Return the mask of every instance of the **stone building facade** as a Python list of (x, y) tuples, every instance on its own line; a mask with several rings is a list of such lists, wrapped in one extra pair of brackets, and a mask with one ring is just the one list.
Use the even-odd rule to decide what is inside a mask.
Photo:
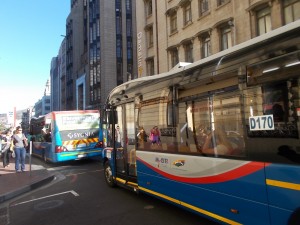
[(170, 70), (180, 62), (194, 62), (244, 42), (250, 39), (275, 29), (300, 18), (300, 0), (207, 0), (145, 0), (143, 1), (137, 1), (137, 38), (138, 76), (141, 77), (166, 72)]

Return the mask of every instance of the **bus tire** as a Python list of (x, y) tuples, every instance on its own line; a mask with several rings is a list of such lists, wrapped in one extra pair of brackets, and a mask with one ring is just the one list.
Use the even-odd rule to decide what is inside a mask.
[(108, 186), (113, 187), (115, 187), (116, 186), (114, 181), (112, 173), (112, 169), (110, 165), (108, 159), (104, 164), (104, 172), (105, 180), (108, 185)]

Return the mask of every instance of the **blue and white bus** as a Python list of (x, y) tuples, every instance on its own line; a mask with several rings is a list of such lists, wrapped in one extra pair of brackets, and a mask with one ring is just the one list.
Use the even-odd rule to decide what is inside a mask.
[(102, 133), (99, 129), (99, 121), (100, 115), (98, 110), (79, 110), (75, 111), (55, 111), (51, 112), (46, 115), (36, 118), (32, 118), (30, 122), (30, 139), (32, 142), (32, 154), (49, 162), (58, 162), (82, 159), (87, 158), (97, 157), (101, 156), (102, 148)]
[[(117, 185), (124, 186), (138, 192), (146, 193), (204, 216), (223, 224), (288, 225), (300, 224), (300, 69), (300, 20), (285, 26), (186, 66), (176, 68), (167, 73), (141, 78), (127, 82), (113, 89), (108, 98), (102, 121), (104, 140), (103, 160), (106, 182), (111, 186)], [(156, 139), (150, 137), (156, 127)], [(142, 139), (140, 133), (144, 131)]]

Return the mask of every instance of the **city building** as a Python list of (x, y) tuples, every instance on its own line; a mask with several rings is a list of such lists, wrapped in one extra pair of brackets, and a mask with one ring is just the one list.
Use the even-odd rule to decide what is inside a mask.
[[(71, 11), (66, 22), (66, 59), (65, 100), (66, 110), (83, 109), (98, 109), (105, 103), (107, 95), (116, 86), (122, 83), (137, 77), (136, 69), (136, 51), (135, 0), (118, 0), (114, 1), (106, 0), (71, 0)], [(64, 93), (62, 93), (62, 102), (64, 102)]]
[(59, 110), (62, 111), (66, 110), (66, 39), (64, 36), (64, 38), (59, 49), (58, 60), (58, 70), (59, 80), (60, 86), (59, 84), (60, 90), (60, 97)]
[(51, 92), (50, 90), (51, 96), (51, 105), (50, 110), (53, 111), (58, 111), (60, 110), (61, 92), (61, 83), (59, 71), (59, 57), (53, 57), (51, 63), (50, 76)]
[(25, 133), (26, 132), (27, 133), (29, 126), (30, 119), (31, 117), (32, 107), (30, 107), (26, 109), (20, 110), (16, 110), (16, 107), (14, 107), (12, 111), (10, 111), (7, 113), (0, 114), (0, 132), (1, 130), (3, 131), (7, 130), (9, 128), (14, 128), (20, 125), (21, 125)]
[[(229, 0), (167, 0), (163, 1), (153, 0), (138, 1), (134, 0), (70, 0), (70, 13), (66, 21), (66, 33), (61, 44), (58, 55), (51, 61), (51, 110), (99, 109), (105, 102), (107, 96), (114, 87), (131, 79), (167, 72), (176, 66), (180, 66), (200, 60), (244, 42), (248, 40), (277, 28), (300, 18), (300, 0), (251, 0), (247, 1)], [(41, 113), (41, 100), (36, 104), (40, 107), (36, 112)]]
[[(87, 1), (71, 0), (71, 11), (66, 21), (66, 84), (66, 110), (85, 109), (84, 99), (86, 95), (85, 89), (87, 85), (87, 79), (86, 72), (88, 67), (87, 60)], [(78, 84), (78, 80), (82, 81), (82, 83)], [(80, 96), (80, 99), (77, 99), (77, 96)], [(80, 91), (79, 95), (75, 94)]]
[(45, 88), (44, 95), (39, 101), (35, 103), (34, 108), (34, 110), (33, 110), (35, 114), (32, 116), (38, 117), (42, 115), (44, 115), (50, 112), (51, 110), (51, 93), (50, 86), (50, 82), (49, 79), (46, 83)]
[(157, 0), (144, 0), (136, 2), (137, 30), (137, 43), (138, 77), (146, 76), (166, 72), (170, 70), (180, 62), (188, 62), (192, 63), (244, 42), (248, 40), (277, 28), (300, 18), (300, 0), (251, 0), (247, 1), (229, 0), (167, 0), (163, 1)]
[[(59, 49), (58, 56), (52, 58), (50, 72), (51, 94), (50, 100), (51, 104), (50, 111), (66, 110), (98, 109), (105, 104), (106, 98), (113, 88), (129, 80), (137, 78), (137, 48), (136, 25), (136, 13), (135, 0), (118, 0), (114, 1), (106, 0), (70, 0), (71, 8), (70, 13), (66, 19), (66, 35), (60, 35), (64, 37)], [(42, 108), (47, 107), (44, 103), (49, 100), (47, 95), (36, 103), (35, 115), (43, 115)]]
[(7, 124), (8, 122), (7, 117), (7, 113), (1, 113), (0, 116), (0, 132), (4, 131), (8, 128)]

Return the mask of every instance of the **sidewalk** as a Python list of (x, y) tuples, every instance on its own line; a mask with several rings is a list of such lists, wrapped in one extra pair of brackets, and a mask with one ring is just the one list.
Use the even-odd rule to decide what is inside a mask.
[(0, 204), (8, 200), (37, 188), (53, 180), (54, 178), (54, 173), (49, 172), (47, 169), (40, 165), (35, 165), (37, 164), (32, 163), (31, 168), (31, 173), (30, 168), (28, 157), (26, 157), (26, 161), (25, 172), (17, 173), (15, 171), (15, 165), (13, 157), (10, 160), (10, 166), (7, 168), (3, 168), (2, 158), (0, 164)]

